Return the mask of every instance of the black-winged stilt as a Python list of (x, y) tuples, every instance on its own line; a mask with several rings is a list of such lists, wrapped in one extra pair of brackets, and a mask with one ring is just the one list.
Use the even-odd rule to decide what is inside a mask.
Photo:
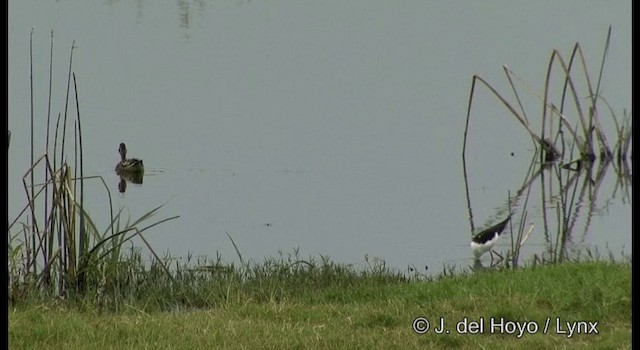
[[(476, 261), (478, 261), (481, 255), (489, 251), (493, 252), (492, 249), (497, 240), (499, 239), (511, 217), (511, 214), (506, 219), (499, 223), (482, 231), (474, 236), (470, 244)], [(493, 254), (492, 257), (493, 260)]]

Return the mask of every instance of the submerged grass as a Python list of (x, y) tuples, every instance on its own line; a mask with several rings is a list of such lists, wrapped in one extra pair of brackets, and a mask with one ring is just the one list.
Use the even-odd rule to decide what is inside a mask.
[[(263, 276), (259, 267), (251, 278), (209, 284), (193, 290), (193, 295), (210, 301), (205, 309), (162, 311), (141, 300), (133, 301), (117, 313), (83, 304), (62, 301), (44, 303), (33, 301), (14, 306), (10, 314), (10, 348), (169, 348), (182, 349), (205, 348), (444, 348), (581, 348), (585, 346), (600, 348), (629, 348), (631, 333), (631, 263), (594, 262), (570, 263), (512, 270), (485, 272), (411, 281), (392, 275), (360, 274), (349, 268), (337, 272), (333, 263), (320, 263), (324, 267), (313, 273), (308, 270), (280, 274), (266, 263), (264, 269), (272, 272)], [(481, 334), (461, 334), (464, 320), (485, 323)], [(418, 335), (412, 329), (413, 320), (420, 317), (428, 319), (432, 326), (426, 334)], [(491, 327), (491, 321), (527, 325), (530, 333)], [(569, 326), (577, 321), (596, 326), (597, 334), (589, 326), (579, 334), (569, 334)], [(441, 318), (449, 334), (436, 334)], [(547, 334), (542, 332), (548, 318), (550, 322)], [(279, 298), (270, 296), (275, 289), (280, 291)]]

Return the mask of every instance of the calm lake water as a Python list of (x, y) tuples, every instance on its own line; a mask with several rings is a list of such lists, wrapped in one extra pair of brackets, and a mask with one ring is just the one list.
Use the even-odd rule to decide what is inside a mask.
[[(18, 0), (9, 2), (9, 128), (12, 133), (9, 161), (9, 220), (13, 220), (26, 203), (21, 179), (30, 166), (30, 108), (29, 35), (33, 30), (33, 73), (36, 158), (44, 153), (47, 115), (50, 31), (54, 33), (52, 119), (64, 111), (70, 48), (75, 41), (72, 69), (76, 77), (82, 127), (85, 176), (101, 176), (110, 188), (115, 209), (122, 208), (132, 221), (160, 204), (165, 204), (151, 222), (176, 215), (181, 217), (148, 230), (146, 237), (156, 250), (176, 257), (221, 255), (227, 261), (238, 260), (229, 234), (245, 258), (255, 261), (298, 249), (303, 257), (322, 255), (340, 262), (363, 265), (366, 259), (378, 258), (401, 271), (410, 266), (437, 272), (445, 265), (468, 266), (471, 262), (469, 209), (472, 208), (474, 232), (505, 217), (507, 196), (522, 190), (535, 149), (524, 127), (483, 87), (476, 87), (467, 149), (467, 174), (470, 182), (468, 203), (462, 163), (462, 146), (472, 75), (479, 74), (514, 102), (502, 65), (507, 65), (541, 95), (552, 48), (557, 48), (567, 60), (575, 43), (580, 42), (592, 80), (597, 78), (609, 25), (614, 27), (600, 90), (619, 117), (631, 108), (631, 1), (493, 2), (459, 1), (402, 2), (374, 1), (67, 1), (49, 2)], [(631, 186), (622, 187), (612, 166), (598, 182), (597, 196), (576, 196), (569, 247), (597, 250), (603, 254), (631, 254)], [(523, 261), (547, 251), (544, 208), (554, 215), (547, 230), (555, 233), (557, 201), (542, 202), (543, 184), (551, 186), (552, 170), (533, 182), (524, 226), (535, 225), (523, 248)], [(146, 170), (143, 185), (128, 184), (125, 193), (118, 193), (119, 177), (114, 173), (119, 142), (126, 142), (131, 157), (143, 158)], [(100, 229), (109, 223), (108, 196), (101, 181), (88, 181), (85, 191), (87, 209)], [(534, 130), (540, 131), (541, 102), (521, 83), (517, 87)], [(614, 123), (602, 104), (602, 125), (612, 146), (616, 141)], [(514, 204), (514, 225), (520, 225), (525, 203), (523, 198)], [(72, 97), (69, 108), (70, 136), (77, 111)], [(580, 177), (578, 191), (595, 183)], [(511, 242), (504, 238), (496, 250), (507, 250)]]

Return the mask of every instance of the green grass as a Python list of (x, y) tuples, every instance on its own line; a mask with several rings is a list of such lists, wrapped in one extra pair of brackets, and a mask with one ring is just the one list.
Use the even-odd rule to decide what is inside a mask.
[[(235, 349), (333, 348), (354, 349), (388, 348), (395, 349), (455, 348), (522, 349), (575, 348), (619, 349), (631, 347), (631, 263), (587, 262), (542, 266), (533, 268), (465, 274), (420, 281), (360, 274), (341, 279), (317, 275), (315, 281), (325, 281), (324, 285), (314, 283), (314, 279), (270, 281), (271, 285), (252, 285), (254, 292), (238, 288), (228, 298), (218, 298), (204, 306), (165, 312), (139, 301), (123, 305), (117, 312), (96, 306), (92, 301), (25, 301), (12, 305), (10, 313), (10, 349), (49, 348), (98, 349), (196, 349), (226, 348)], [(501, 319), (520, 323), (533, 322), (540, 326), (537, 334), (490, 334), (489, 321)], [(598, 334), (583, 334), (570, 337), (556, 332), (557, 317), (566, 331), (566, 321), (597, 322)], [(484, 334), (457, 334), (455, 324), (465, 318), (469, 320), (485, 320)], [(427, 334), (419, 335), (412, 331), (412, 321), (418, 317), (426, 317), (434, 324)], [(451, 334), (438, 335), (432, 331), (441, 316)], [(546, 318), (551, 318), (549, 333), (542, 334)], [(268, 298), (269, 290), (281, 290), (277, 297)], [(345, 270), (333, 276), (345, 275)], [(202, 288), (197, 294), (206, 293)]]

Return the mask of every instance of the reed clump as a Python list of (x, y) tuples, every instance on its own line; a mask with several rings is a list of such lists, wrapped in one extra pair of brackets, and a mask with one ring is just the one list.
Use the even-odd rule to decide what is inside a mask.
[[(53, 31), (51, 37), (49, 75), (49, 96), (46, 120), (46, 145), (43, 154), (36, 158), (34, 142), (33, 75), (32, 45), (33, 31), (30, 40), (31, 80), (31, 164), (22, 178), (27, 204), (8, 226), (9, 298), (11, 303), (30, 298), (48, 298), (52, 296), (70, 298), (116, 288), (122, 272), (121, 266), (134, 257), (126, 255), (122, 247), (136, 236), (146, 243), (143, 232), (154, 226), (177, 217), (172, 217), (147, 224), (162, 206), (158, 206), (132, 222), (123, 218), (122, 209), (114, 213), (110, 190), (101, 176), (83, 176), (83, 147), (81, 119), (76, 76), (72, 69), (75, 41), (70, 49), (68, 74), (64, 112), (58, 113), (54, 128), (52, 124), (51, 109), (53, 58)], [(97, 183), (103, 185), (110, 212), (110, 221), (107, 227), (100, 230), (89, 215), (84, 200), (85, 187)], [(69, 110), (69, 94), (75, 92), (75, 117)], [(67, 144), (73, 140), (72, 148)], [(73, 138), (68, 134), (73, 130)], [(55, 132), (51, 138), (50, 131)]]
[[(586, 59), (579, 42), (575, 44), (568, 60), (556, 49), (552, 50), (546, 72), (543, 91), (540, 95), (505, 65), (503, 69), (516, 101), (511, 101), (479, 75), (474, 75), (472, 79), (462, 151), (464, 175), (472, 232), (473, 227), (466, 161), (466, 146), (474, 96), (478, 82), (488, 89), (529, 134), (536, 149), (521, 187), (513, 194), (509, 191), (508, 197), (499, 213), (520, 211), (519, 225), (510, 226), (511, 242), (502, 266), (519, 266), (523, 246), (533, 232), (544, 235), (545, 251), (534, 253), (533, 264), (557, 263), (571, 260), (585, 255), (591, 257), (595, 254), (593, 250), (571, 247), (570, 242), (574, 241), (577, 234), (586, 235), (597, 209), (597, 203), (607, 171), (612, 165), (617, 176), (612, 198), (621, 192), (623, 202), (630, 201), (631, 173), (629, 164), (631, 160), (632, 127), (631, 114), (624, 110), (621, 117), (601, 94), (601, 82), (611, 37), (611, 27), (609, 27), (599, 72), (595, 81), (587, 69)], [(534, 120), (528, 116), (515, 82), (519, 82), (542, 103), (539, 133), (533, 129)], [(540, 185), (539, 199), (542, 224), (535, 228), (531, 226), (525, 227), (534, 182)], [(603, 128), (601, 119), (605, 113), (609, 115), (615, 128), (614, 133)], [(609, 140), (612, 136), (617, 141), (612, 145)], [(560, 87), (555, 86), (552, 82), (561, 83)]]
[[(611, 37), (611, 27), (609, 27), (599, 72), (595, 81), (587, 69), (586, 58), (578, 41), (574, 46), (567, 61), (558, 49), (552, 50), (547, 68), (542, 94), (538, 93), (507, 66), (502, 66), (516, 101), (510, 101), (480, 75), (473, 75), (468, 106), (462, 154), (464, 158), (473, 101), (476, 89), (476, 83), (480, 83), (490, 91), (526, 130), (539, 152), (541, 161), (546, 162), (562, 161), (567, 162), (593, 163), (597, 159), (608, 162), (614, 160), (619, 163), (625, 162), (630, 156), (629, 152), (631, 141), (631, 114), (624, 110), (622, 119), (617, 115), (601, 94), (600, 87)], [(540, 117), (540, 132), (535, 131), (523, 105), (520, 95), (514, 81), (518, 81), (542, 103), (542, 113)], [(602, 115), (601, 100), (605, 105), (607, 111), (616, 127), (615, 133), (616, 141), (613, 147), (608, 140), (613, 135), (608, 135), (601, 122)], [(562, 86), (557, 90), (552, 82), (561, 82)], [(569, 138), (564, 138), (567, 133)], [(552, 94), (557, 91), (557, 95)]]

